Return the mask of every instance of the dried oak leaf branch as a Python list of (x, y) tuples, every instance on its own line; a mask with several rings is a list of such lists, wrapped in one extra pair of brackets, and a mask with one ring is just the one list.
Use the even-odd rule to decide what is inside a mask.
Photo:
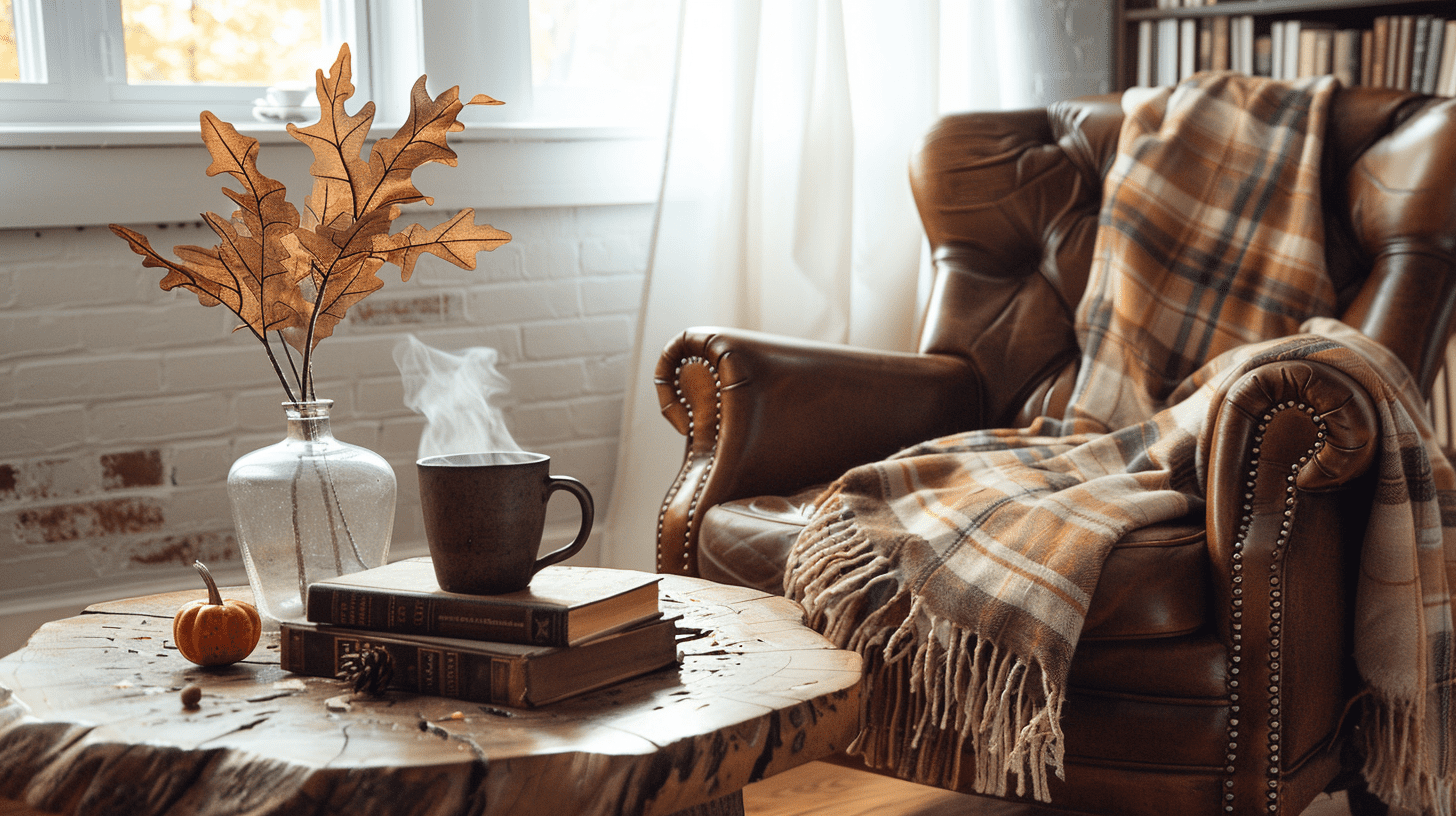
[[(329, 74), (317, 71), (316, 85), (321, 114), (319, 122), (304, 129), (289, 124), (288, 133), (312, 149), (314, 186), (303, 216), (285, 200), (285, 186), (257, 171), (258, 143), (207, 111), (201, 115), (202, 138), (213, 160), (206, 175), (230, 174), (243, 190), (222, 189), (238, 206), (230, 222), (210, 212), (202, 215), (221, 241), (212, 248), (176, 246), (177, 262), (159, 255), (142, 234), (116, 224), (110, 228), (143, 257), (143, 266), (168, 270), (159, 285), (165, 290), (181, 287), (193, 291), (204, 306), (225, 305), (262, 343), (291, 400), (294, 393), (266, 338), (275, 331), (304, 356), (302, 369), (295, 372), (301, 399), (312, 397), (311, 353), (355, 304), (384, 285), (377, 273), (385, 262), (396, 264), (407, 282), (420, 255), (433, 254), (465, 269), (475, 269), (475, 255), (510, 241), (509, 233), (474, 223), (474, 211), (467, 208), (431, 230), (415, 223), (391, 235), (392, 222), (401, 215), (400, 205), (431, 200), (412, 185), (411, 172), (432, 161), (455, 166), (458, 158), (447, 142), (447, 134), (465, 129), (457, 118), (464, 105), (453, 87), (432, 99), (421, 76), (412, 89), (410, 117), (393, 136), (375, 142), (367, 161), (362, 157), (376, 106), (367, 101), (357, 114), (348, 115), (344, 104), (353, 96), (349, 47), (344, 44)], [(486, 95), (476, 95), (468, 104), (502, 104)]]

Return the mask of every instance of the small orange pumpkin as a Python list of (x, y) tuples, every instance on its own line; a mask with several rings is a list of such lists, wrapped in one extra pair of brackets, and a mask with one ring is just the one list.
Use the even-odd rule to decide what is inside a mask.
[(201, 562), (193, 562), (208, 589), (208, 598), (189, 602), (180, 608), (174, 619), (174, 640), (181, 654), (190, 661), (203, 666), (229, 665), (246, 658), (256, 646), (260, 638), (262, 626), (259, 614), (254, 606), (247, 602), (233, 599), (223, 600), (209, 571)]

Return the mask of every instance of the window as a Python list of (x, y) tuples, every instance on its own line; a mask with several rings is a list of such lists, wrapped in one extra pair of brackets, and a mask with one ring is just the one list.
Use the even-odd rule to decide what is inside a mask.
[[(249, 121), (253, 102), (268, 85), (311, 83), (314, 68), (330, 64), (340, 42), (351, 41), (366, 13), (364, 0), (5, 0), (0, 0), (9, 37), (0, 44), (0, 123), (194, 122), (201, 109), (210, 109), (228, 121)], [(367, 72), (359, 71), (361, 52), (355, 47), (356, 86), (367, 92)]]
[(457, 83), (465, 93), (483, 92), (506, 100), (509, 108), (474, 117), (474, 121), (543, 121), (551, 123), (661, 125), (667, 108), (680, 0), (221, 0), (0, 0), (0, 124), (48, 127), (113, 123), (194, 123), (203, 108), (239, 125), (252, 119), (253, 102), (271, 84), (312, 84), (314, 70), (330, 65), (341, 42), (351, 43), (357, 99), (377, 101), (379, 121), (399, 121), (406, 114), (408, 89), (419, 73), (429, 73), (432, 93)]
[(612, 122), (660, 124), (667, 111), (676, 46), (679, 0), (530, 0), (531, 59), (535, 109), (542, 114)]

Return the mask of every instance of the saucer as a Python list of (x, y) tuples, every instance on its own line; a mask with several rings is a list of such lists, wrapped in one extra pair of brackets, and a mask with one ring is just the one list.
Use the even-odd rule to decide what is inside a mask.
[(256, 99), (252, 111), (254, 117), (260, 121), (267, 122), (303, 122), (313, 117), (316, 110), (301, 106), (278, 106), (269, 104), (266, 99)]

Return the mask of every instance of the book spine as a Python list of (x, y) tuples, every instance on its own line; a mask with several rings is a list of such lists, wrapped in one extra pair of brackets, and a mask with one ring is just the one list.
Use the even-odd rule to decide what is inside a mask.
[(1407, 89), (1418, 92), (1422, 92), (1425, 84), (1425, 72), (1427, 61), (1427, 52), (1430, 42), (1430, 29), (1431, 17), (1427, 15), (1421, 15), (1414, 21), (1412, 43), (1410, 77)]
[(1426, 53), (1426, 63), (1421, 91), (1428, 94), (1435, 94), (1439, 85), (1439, 77), (1445, 44), (1445, 20), (1431, 17), (1428, 33), (1428, 45)]
[(1372, 69), (1372, 55), (1374, 44), (1374, 31), (1368, 29), (1360, 32), (1360, 43), (1359, 84), (1365, 86), (1373, 86)]
[(1225, 16), (1213, 18), (1212, 23), (1211, 69), (1217, 71), (1229, 70), (1232, 66), (1231, 57), (1231, 27), (1232, 21), (1230, 17)]
[(1303, 25), (1303, 20), (1285, 20), (1284, 25), (1284, 70), (1283, 79), (1299, 79), (1299, 53), (1300, 29)]
[(1214, 61), (1213, 46), (1214, 35), (1213, 28), (1213, 21), (1209, 19), (1204, 19), (1197, 22), (1198, 51), (1196, 69), (1200, 71), (1212, 70)]
[(1285, 44), (1285, 31), (1286, 22), (1281, 20), (1275, 20), (1270, 25), (1271, 61), (1268, 75), (1274, 79), (1283, 79), (1283, 67)]
[(1345, 88), (1360, 84), (1360, 40), (1362, 31), (1353, 29), (1342, 29), (1335, 32), (1332, 42), (1331, 66), (1332, 72)]
[(314, 585), (309, 588), (307, 618), (312, 622), (403, 634), (427, 635), (545, 646), (567, 646), (567, 610), (560, 608), (543, 608), (520, 605), (491, 604), (488, 600), (418, 595), (357, 587)]
[(1388, 86), (1401, 90), (1410, 90), (1411, 59), (1413, 39), (1414, 15), (1399, 15), (1396, 20), (1394, 48), (1387, 60), (1387, 68)]
[(1315, 34), (1315, 45), (1314, 72), (1316, 76), (1321, 76), (1334, 73), (1334, 61), (1333, 56), (1335, 31), (1329, 29), (1318, 29)]
[(1156, 81), (1159, 86), (1177, 85), (1178, 61), (1178, 31), (1177, 20), (1159, 20), (1159, 36), (1157, 41), (1156, 50), (1158, 65), (1156, 76)]
[(525, 691), (520, 680), (523, 675), (513, 659), (410, 643), (387, 641), (373, 642), (354, 634), (318, 631), (311, 628), (291, 626), (285, 623), (281, 626), (280, 665), (283, 670), (309, 676), (334, 677), (338, 674), (343, 656), (359, 650), (366, 642), (388, 651), (394, 666), (389, 688), (401, 691), (447, 697), (472, 702), (518, 706), (525, 705)]
[(1138, 23), (1138, 43), (1136, 73), (1136, 83), (1138, 87), (1152, 87), (1154, 83), (1154, 49), (1155, 35), (1153, 21), (1143, 20)]
[(1197, 21), (1190, 19), (1179, 20), (1178, 35), (1179, 49), (1178, 72), (1178, 80), (1182, 81), (1197, 72), (1197, 56), (1198, 46)]
[(1240, 56), (1243, 66), (1235, 69), (1254, 76), (1258, 73), (1256, 52), (1259, 48), (1253, 15), (1241, 15), (1238, 19), (1242, 41)]
[(1318, 34), (1315, 30), (1306, 29), (1299, 32), (1298, 45), (1298, 59), (1296, 73), (1296, 78), (1304, 78), (1316, 76), (1319, 72), (1318, 60)]
[(1442, 63), (1439, 75), (1437, 93), (1446, 96), (1456, 96), (1456, 19), (1445, 22), (1445, 30)]
[(1388, 87), (1386, 67), (1388, 60), (1390, 44), (1390, 26), (1391, 18), (1387, 16), (1376, 17), (1373, 22), (1372, 37), (1370, 85), (1376, 87)]

